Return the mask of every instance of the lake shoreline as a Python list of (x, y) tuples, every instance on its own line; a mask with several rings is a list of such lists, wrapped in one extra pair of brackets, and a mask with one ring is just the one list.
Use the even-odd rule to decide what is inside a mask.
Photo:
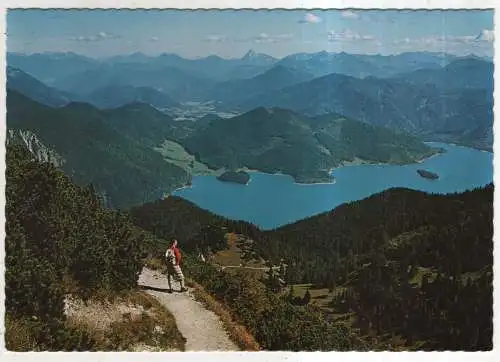
[[(436, 156), (439, 156), (447, 151), (443, 149), (438, 149), (438, 151), (430, 155), (409, 163), (404, 163), (400, 164), (394, 163), (377, 163), (357, 158), (353, 160), (342, 161), (340, 165), (329, 169), (328, 174), (330, 176), (328, 181), (326, 180), (306, 182), (297, 182), (295, 178), (291, 175), (280, 172), (276, 172), (272, 173), (246, 167), (241, 167), (236, 170), (238, 171), (243, 171), (250, 174), (254, 173), (258, 173), (276, 176), (284, 176), (292, 178), (294, 184), (301, 186), (328, 185), (332, 185), (336, 184), (335, 176), (333, 178), (333, 172), (342, 168), (352, 166), (370, 165), (379, 166), (400, 166), (416, 164), (420, 164)], [(211, 173), (197, 174), (193, 174), (193, 176), (211, 176), (216, 177), (225, 171), (223, 169), (216, 170), (211, 170)], [(190, 185), (185, 185), (172, 191), (172, 193), (186, 188), (190, 188)], [(249, 180), (246, 184), (241, 184), (244, 186), (248, 186), (252, 179), (251, 176)], [(456, 147), (466, 147), (464, 146), (447, 144)], [(425, 143), (439, 143), (429, 141)]]
[[(245, 187), (219, 182), (213, 177), (197, 177), (193, 179), (193, 186), (187, 186), (172, 194), (186, 199), (213, 213), (232, 220), (244, 220), (259, 226), (263, 230), (274, 229), (321, 213), (330, 211), (343, 204), (363, 199), (392, 188), (405, 188), (435, 194), (445, 194), (461, 192), (484, 186), (493, 181), (491, 155), (471, 148), (438, 143), (431, 146), (444, 150), (408, 166), (384, 164), (383, 168), (355, 160), (334, 170), (335, 181), (326, 183), (298, 183), (289, 175), (279, 173), (271, 174), (252, 170), (251, 178), (253, 182)], [(441, 183), (429, 182), (418, 175), (416, 169), (428, 169), (441, 175)], [(355, 164), (368, 167), (346, 167)], [(298, 187), (321, 185), (317, 187)]]
[[(384, 163), (382, 162), (378, 163), (356, 158), (353, 160), (347, 160), (340, 162), (340, 165), (332, 167), (328, 170), (329, 179), (306, 181), (298, 182), (294, 176), (280, 172), (275, 172), (273, 173), (251, 168), (244, 166), (236, 169), (236, 171), (243, 171), (249, 173), (259, 173), (277, 176), (284, 176), (291, 177), (294, 184), (302, 186), (325, 185), (334, 185), (336, 182), (333, 172), (342, 168), (352, 166), (368, 165), (385, 166), (395, 166), (399, 165), (401, 166), (415, 164), (420, 164), (433, 157), (440, 155), (447, 151), (443, 149), (435, 147), (436, 152), (432, 154), (408, 163)], [(207, 171), (199, 173), (192, 173), (192, 176), (212, 176), (217, 177), (221, 175), (222, 173), (227, 172), (225, 168), (220, 168), (216, 170), (208, 168), (208, 173)], [(431, 144), (436, 143), (450, 145), (456, 147), (467, 147), (458, 145), (432, 141), (423, 142), (432, 148)], [(172, 191), (172, 193), (185, 188), (189, 188), (189, 185), (185, 185)], [(251, 181), (251, 176), (249, 180), (246, 184), (241, 184), (246, 187)]]

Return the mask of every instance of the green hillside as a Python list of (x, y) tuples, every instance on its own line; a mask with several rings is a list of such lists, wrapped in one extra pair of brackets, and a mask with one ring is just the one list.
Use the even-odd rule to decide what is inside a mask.
[(411, 136), (396, 133), (387, 129), (347, 119), (339, 115), (327, 115), (317, 118), (311, 119), (284, 109), (275, 108), (271, 109), (258, 108), (245, 114), (228, 119), (215, 119), (208, 125), (190, 135), (181, 141), (192, 154), (199, 155), (199, 160), (215, 169), (223, 167), (233, 169), (245, 167), (271, 173), (279, 172), (293, 176), (297, 182), (310, 183), (330, 180), (329, 170), (346, 162), (360, 159), (364, 162), (405, 163), (414, 162), (431, 155), (436, 152)]
[(161, 154), (153, 149), (154, 145), (158, 145), (166, 138), (169, 117), (149, 107), (139, 104), (132, 104), (113, 111), (101, 111), (88, 104), (82, 103), (72, 103), (62, 108), (52, 108), (39, 104), (16, 92), (8, 90), (7, 100), (7, 129), (29, 130), (36, 134), (46, 147), (54, 150), (66, 160), (63, 169), (74, 181), (81, 185), (92, 183), (100, 194), (105, 194), (109, 206), (123, 208), (159, 198), (165, 193), (185, 184), (190, 177), (185, 170), (165, 161)]
[[(135, 223), (163, 239), (179, 234), (187, 248), (216, 251), (223, 247), (221, 233), (230, 232), (244, 235), (253, 241), (251, 255), (260, 255), (271, 265), (287, 265), (280, 274), (288, 286), (280, 286), (273, 272), (262, 280), (244, 272), (227, 273), (192, 259), (187, 267), (188, 273), (231, 308), (256, 337), (260, 344), (269, 349), (309, 350), (339, 348), (390, 350), (487, 350), (492, 348), (492, 205), (493, 189), (492, 185), (460, 194), (435, 195), (404, 189), (392, 189), (363, 200), (343, 205), (329, 212), (271, 231), (261, 231), (246, 222), (233, 222), (204, 211), (181, 199), (173, 197), (133, 209), (132, 216)], [(333, 340), (321, 340), (332, 327), (342, 328), (343, 340), (335, 331)], [(296, 313), (302, 313), (302, 317), (290, 317)], [(306, 329), (304, 319), (311, 321)], [(316, 340), (309, 333), (321, 339)], [(208, 224), (210, 228), (202, 231)]]
[[(121, 213), (103, 209), (92, 187), (78, 187), (64, 174), (48, 163), (42, 164), (32, 160), (30, 155), (24, 148), (8, 146), (6, 157), (6, 198), (5, 279), (6, 345), (9, 350), (116, 350), (122, 348), (118, 343), (122, 337), (116, 334), (110, 339), (102, 338), (88, 330), (68, 323), (64, 300), (69, 295), (86, 301), (99, 295), (112, 299), (136, 289), (138, 275), (142, 268), (143, 258), (146, 254), (148, 245), (155, 244), (155, 239), (129, 222), (128, 217)], [(169, 342), (175, 344), (180, 335), (176, 331)]]
[(380, 348), (405, 348), (465, 350), (480, 350), (492, 348), (492, 278), (493, 186), (484, 188), (455, 195), (433, 195), (405, 189), (392, 189), (363, 200), (343, 205), (332, 211), (262, 234), (257, 244), (257, 253), (276, 262), (282, 258), (288, 262), (287, 277), (289, 283), (311, 283), (317, 288), (330, 289), (329, 311), (337, 318), (350, 316), (348, 324), (359, 331), (365, 340)]

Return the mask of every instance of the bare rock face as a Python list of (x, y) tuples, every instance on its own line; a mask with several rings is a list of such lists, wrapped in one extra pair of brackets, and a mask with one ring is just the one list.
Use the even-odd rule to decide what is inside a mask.
[(36, 134), (31, 131), (27, 130), (17, 130), (9, 129), (7, 139), (7, 145), (16, 143), (24, 145), (31, 154), (40, 162), (47, 162), (52, 164), (57, 167), (62, 166), (65, 162), (64, 158), (57, 153), (56, 151), (45, 145), (43, 143)]

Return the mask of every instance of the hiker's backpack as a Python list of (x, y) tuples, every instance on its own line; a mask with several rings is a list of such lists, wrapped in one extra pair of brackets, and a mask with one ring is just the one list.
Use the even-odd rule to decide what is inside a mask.
[(170, 248), (166, 250), (165, 256), (167, 264), (175, 264), (175, 256), (173, 251), (172, 248)]

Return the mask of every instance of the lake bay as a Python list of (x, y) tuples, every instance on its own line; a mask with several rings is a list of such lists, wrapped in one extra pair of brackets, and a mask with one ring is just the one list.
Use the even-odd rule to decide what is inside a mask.
[[(381, 191), (395, 187), (403, 187), (433, 193), (448, 193), (459, 192), (483, 186), (493, 181), (493, 154), (466, 147), (430, 142), (430, 146), (442, 148), (447, 152), (429, 158), (420, 163), (405, 165), (361, 165), (340, 167), (332, 172), (335, 182), (331, 184), (315, 184), (307, 185), (295, 183), (292, 177), (285, 175), (274, 175), (252, 171), (250, 184), (246, 185), (218, 181), (214, 176), (193, 176), (192, 187), (177, 190), (172, 194), (184, 198), (211, 212), (233, 219), (251, 222), (264, 229), (272, 229), (334, 208), (343, 203), (363, 199)], [(417, 169), (423, 169), (439, 174), (439, 180), (429, 180), (418, 175)]]

